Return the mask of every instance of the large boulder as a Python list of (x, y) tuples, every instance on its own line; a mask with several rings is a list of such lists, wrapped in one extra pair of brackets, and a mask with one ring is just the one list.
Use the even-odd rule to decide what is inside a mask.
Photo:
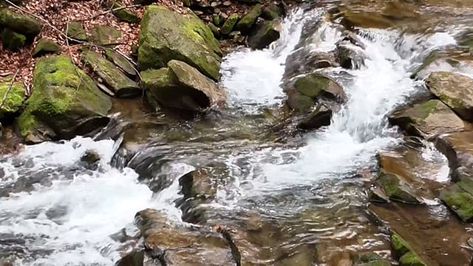
[(12, 77), (8, 77), (6, 78), (0, 79), (0, 121), (5, 118), (20, 111), (26, 96), (25, 93), (25, 89), (24, 85), (20, 82), (12, 82)]
[(166, 66), (170, 60), (180, 60), (194, 67), (207, 76), (215, 80), (219, 78), (220, 63), (222, 54), (219, 45), (212, 32), (198, 17), (193, 14), (183, 15), (161, 6), (152, 5), (147, 7), (141, 25), (138, 54), (138, 62), (141, 69), (144, 70), (152, 68), (157, 69)]
[(410, 134), (417, 135), (427, 139), (433, 138), (441, 134), (450, 132), (461, 131), (464, 129), (465, 125), (463, 121), (447, 106), (439, 100), (430, 100), (425, 102), (419, 103), (405, 109), (399, 110), (390, 115), (389, 119), (392, 124), (397, 125)]
[(83, 53), (83, 59), (84, 63), (94, 71), (106, 84), (113, 92), (117, 97), (130, 97), (139, 95), (142, 92), (138, 84), (126, 76), (119, 68), (96, 52), (91, 51), (87, 51)]
[(469, 121), (473, 121), (473, 79), (463, 75), (449, 72), (435, 72), (430, 74), (430, 75), (426, 81), (426, 83), (432, 93), (448, 106), (454, 110), (462, 119)]
[(78, 134), (85, 134), (97, 129), (108, 123), (109, 119), (106, 116), (111, 107), (111, 102), (108, 96), (104, 95), (97, 87), (94, 81), (80, 69), (75, 66), (69, 57), (61, 55), (42, 58), (37, 61), (34, 72), (33, 85), (33, 93), (27, 102), (27, 106), (25, 110), (18, 119), (18, 125), (21, 135), (29, 142), (38, 142), (49, 139), (71, 138)]
[(20, 33), (29, 37), (33, 37), (37, 35), (41, 31), (42, 25), (38, 20), (28, 15), (21, 14), (14, 11), (8, 8), (0, 8), (0, 28), (8, 28), (15, 32)]
[(167, 63), (168, 68), (162, 68), (158, 70), (149, 70), (141, 72), (142, 80), (143, 85), (147, 91), (148, 99), (153, 106), (155, 101), (163, 106), (173, 108), (186, 110), (196, 112), (202, 112), (212, 107), (217, 107), (223, 105), (225, 101), (225, 95), (215, 82), (205, 76), (196, 69), (184, 62), (175, 60), (172, 60)]

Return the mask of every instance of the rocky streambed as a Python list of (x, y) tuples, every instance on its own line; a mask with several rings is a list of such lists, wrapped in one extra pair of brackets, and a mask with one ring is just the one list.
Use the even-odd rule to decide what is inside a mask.
[[(113, 30), (70, 25), (64, 31), (81, 51), (76, 53), (41, 52), (35, 60), (32, 85), (18, 81), (18, 75), (3, 76), (0, 85), (0, 117), (3, 127), (0, 167), (0, 264), (15, 265), (470, 265), (472, 258), (473, 183), (472, 179), (473, 134), (471, 130), (473, 77), (472, 37), (473, 5), (467, 1), (345, 1), (297, 3), (238, 3), (191, 1), (176, 5), (143, 2), (137, 10), (126, 5), (112, 11), (126, 10), (137, 13), (128, 23), (141, 23), (136, 53), (126, 54), (115, 46)], [(11, 17), (34, 23), (39, 18), (10, 7), (0, 9), (0, 25), (36, 47), (40, 44), (35, 32), (7, 24)]]

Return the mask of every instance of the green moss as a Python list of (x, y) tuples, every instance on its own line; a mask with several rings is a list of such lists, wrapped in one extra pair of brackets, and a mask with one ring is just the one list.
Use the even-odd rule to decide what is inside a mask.
[[(18, 82), (11, 83), (10, 81), (0, 82), (0, 120), (6, 115), (15, 113), (19, 111), (22, 106), (25, 99), (25, 91), (24, 87), (22, 83)], [(2, 103), (3, 101), (3, 105), (1, 105)], [(5, 99), (5, 101), (2, 100)]]
[(144, 71), (143, 70), (140, 74), (142, 79), (142, 83), (145, 88), (149, 90), (153, 88), (160, 87), (164, 87), (171, 86), (175, 85), (175, 80), (169, 68), (162, 68), (157, 70), (156, 69), (152, 69)]
[(391, 174), (381, 173), (378, 179), (378, 181), (382, 187), (387, 196), (392, 200), (393, 200), (405, 203), (413, 204), (417, 204), (420, 202), (406, 190), (408, 188), (403, 188), (400, 183), (399, 178), (396, 176)]
[(414, 110), (416, 113), (416, 119), (424, 120), (425, 119), (432, 113), (436, 111), (438, 107), (438, 103), (440, 103), (436, 100), (429, 100), (429, 101), (422, 103), (419, 104), (414, 106)]
[(314, 98), (318, 97), (321, 93), (322, 91), (326, 90), (329, 84), (330, 80), (329, 78), (322, 76), (318, 74), (310, 74), (308, 75), (298, 79), (297, 80), (294, 85), (297, 91), (298, 91), (302, 94), (309, 97)]
[(226, 20), (221, 28), (221, 34), (226, 35), (230, 34), (233, 30), (235, 27), (235, 26), (240, 18), (238, 14), (231, 14)]
[(294, 94), (289, 96), (288, 102), (290, 107), (295, 110), (299, 112), (306, 112), (310, 110), (314, 105), (314, 100), (311, 98), (307, 96), (297, 93)]
[(399, 265), (402, 266), (425, 266), (426, 264), (420, 259), (418, 255), (417, 255), (413, 252), (408, 252), (402, 256), (399, 261)]
[(244, 32), (248, 32), (253, 26), (256, 22), (258, 18), (262, 13), (262, 6), (259, 4), (257, 4), (246, 14), (240, 19), (236, 25), (236, 29), (241, 31)]
[(76, 21), (72, 21), (67, 24), (66, 33), (67, 36), (76, 40), (81, 41), (86, 41), (87, 39), (87, 35), (83, 25), (80, 22)]
[(56, 53), (60, 52), (61, 48), (60, 47), (57, 43), (53, 41), (48, 39), (43, 38), (39, 40), (32, 54), (33, 56), (34, 57), (41, 56), (45, 54), (52, 53)]
[(36, 36), (41, 31), (42, 25), (39, 21), (32, 17), (27, 15), (20, 14), (8, 8), (0, 8), (0, 28), (4, 27), (16, 32), (29, 36)]
[(400, 257), (409, 252), (411, 249), (409, 245), (401, 236), (396, 233), (393, 233), (391, 236), (391, 240), (392, 246), (397, 256)]
[(466, 222), (472, 220), (473, 216), (473, 195), (461, 188), (466, 185), (460, 181), (459, 184), (455, 184), (443, 191), (440, 195), (440, 199), (446, 203), (462, 220)]

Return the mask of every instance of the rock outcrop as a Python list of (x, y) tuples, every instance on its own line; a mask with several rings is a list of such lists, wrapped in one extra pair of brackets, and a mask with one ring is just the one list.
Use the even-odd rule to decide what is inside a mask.
[(219, 78), (220, 63), (222, 54), (220, 50), (219, 45), (212, 32), (198, 17), (192, 14), (183, 15), (170, 10), (162, 6), (151, 5), (147, 7), (141, 25), (141, 29), (138, 53), (138, 62), (141, 70), (156, 69), (166, 66), (169, 61), (174, 60), (180, 60), (194, 67), (207, 76), (215, 80)]
[(33, 92), (27, 103), (26, 109), (21, 115), (18, 120), (18, 126), (21, 134), (27, 142), (38, 142), (49, 139), (71, 138), (77, 135), (88, 133), (105, 125), (110, 120), (106, 116), (111, 107), (111, 100), (99, 90), (92, 79), (81, 70), (74, 65), (69, 57), (65, 56), (51, 56), (51, 57), (39, 59), (36, 65), (34, 73)]

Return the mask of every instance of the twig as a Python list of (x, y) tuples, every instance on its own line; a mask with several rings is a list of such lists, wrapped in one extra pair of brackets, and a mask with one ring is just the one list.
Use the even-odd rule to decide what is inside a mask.
[(17, 69), (17, 70), (11, 81), (11, 82), (6, 92), (3, 97), (2, 102), (0, 104), (0, 108), (2, 108), (6, 101), (8, 94), (9, 94), (13, 87), (14, 82), (20, 70), (21, 69)]
[[(101, 12), (94, 15), (92, 17), (86, 18), (77, 21), (85, 21), (94, 19), (101, 16), (105, 15), (109, 13), (113, 13), (113, 12), (128, 8), (134, 7), (138, 7), (142, 5), (134, 4), (132, 5), (123, 6), (117, 7), (115, 8), (111, 8), (106, 11)], [(113, 7), (113, 5), (111, 6)]]

